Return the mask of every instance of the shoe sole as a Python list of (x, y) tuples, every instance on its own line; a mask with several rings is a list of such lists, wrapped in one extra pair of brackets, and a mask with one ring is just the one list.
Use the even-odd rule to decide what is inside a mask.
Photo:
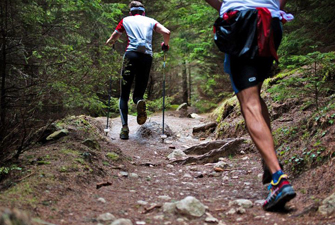
[(120, 139), (124, 140), (128, 140), (129, 138), (130, 137), (126, 137), (120, 136)]
[(146, 105), (144, 101), (140, 100), (137, 104), (137, 122), (140, 126), (141, 125), (145, 123), (147, 118), (146, 109)]
[(271, 204), (267, 204), (269, 205), (262, 207), (267, 211), (272, 211), (278, 209), (283, 209), (286, 203), (293, 199), (295, 196), (296, 198), (296, 194), (295, 192), (291, 186), (287, 186), (289, 187), (285, 187), (282, 191), (282, 194), (277, 201), (276, 201)]

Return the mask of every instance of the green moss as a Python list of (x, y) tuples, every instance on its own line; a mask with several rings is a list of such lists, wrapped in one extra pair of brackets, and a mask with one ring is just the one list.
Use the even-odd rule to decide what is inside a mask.
[(68, 172), (68, 170), (66, 166), (61, 166), (59, 170), (61, 172)]
[(51, 162), (47, 161), (37, 161), (37, 164), (40, 165), (47, 165), (51, 164)]
[[(0, 198), (0, 202), (9, 202), (12, 204), (25, 204), (29, 205), (34, 208), (35, 208), (38, 202), (37, 198), (38, 197), (34, 196), (35, 190), (34, 192), (34, 187), (27, 182), (23, 183), (21, 183), (16, 185), (10, 189), (4, 192), (2, 196)], [(37, 183), (34, 184), (37, 185)]]
[(216, 121), (219, 122), (222, 120), (222, 116), (228, 114), (226, 113), (230, 113), (227, 111), (232, 109), (230, 108), (233, 107), (233, 108), (237, 105), (238, 101), (236, 96), (234, 96), (232, 97), (227, 99), (222, 102), (219, 107), (216, 108), (212, 113), (212, 117), (216, 118)]
[(84, 159), (82, 158), (76, 158), (75, 161), (83, 165), (87, 164), (86, 163)]
[(245, 120), (243, 119), (239, 120), (235, 125), (235, 132), (242, 128), (243, 130), (245, 126)]
[(178, 105), (170, 105), (169, 109), (176, 111), (175, 110), (180, 106)]
[(78, 151), (73, 150), (69, 149), (62, 149), (61, 152), (67, 155), (78, 156), (80, 155), (80, 152)]
[(106, 156), (108, 158), (114, 161), (116, 161), (121, 157), (119, 155), (113, 152), (109, 152), (111, 153), (107, 153)]

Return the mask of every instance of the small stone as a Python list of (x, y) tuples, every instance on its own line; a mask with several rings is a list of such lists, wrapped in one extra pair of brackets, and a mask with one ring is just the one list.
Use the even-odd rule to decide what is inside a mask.
[(174, 168), (174, 166), (170, 164), (167, 164), (166, 167), (169, 168)]
[(236, 199), (238, 200), (230, 201), (229, 204), (230, 208), (232, 206), (240, 206), (244, 208), (249, 208), (253, 207), (253, 203), (249, 200), (245, 199)]
[(240, 217), (235, 220), (238, 222), (243, 221), (243, 218), (240, 218)]
[(136, 225), (145, 225), (147, 223), (144, 221), (136, 221), (136, 223), (135, 221)]
[(225, 225), (227, 224), (222, 221), (219, 221), (218, 225)]
[(147, 205), (148, 203), (148, 202), (140, 200), (136, 202), (140, 205)]
[(218, 219), (217, 219), (210, 214), (211, 213), (206, 213), (207, 215), (206, 219), (205, 217), (205, 222), (210, 223), (218, 223), (219, 222)]
[(132, 225), (134, 224), (130, 221), (132, 220), (121, 218), (116, 220), (114, 221), (113, 221), (111, 225)]
[(225, 181), (229, 180), (229, 177), (227, 176), (225, 176), (221, 178), (223, 179), (221, 180)]
[(166, 157), (170, 160), (183, 159), (187, 157), (187, 156), (182, 150), (178, 149), (179, 150), (174, 150), (174, 151)]
[(99, 215), (97, 219), (99, 221), (103, 221), (101, 222), (106, 221), (111, 221), (116, 219), (115, 216), (110, 213), (107, 213)]
[(183, 178), (184, 177), (185, 178), (191, 178), (193, 177), (189, 174), (188, 173), (184, 174)]
[(127, 173), (129, 172), (121, 171), (119, 174), (120, 177), (128, 177), (129, 174)]
[(236, 212), (239, 214), (245, 214), (246, 212), (245, 208), (241, 207), (240, 207), (236, 209)]
[(264, 219), (264, 216), (255, 216), (254, 218), (255, 220), (259, 220)]
[(245, 156), (247, 157), (243, 157), (242, 160), (245, 161), (249, 159), (249, 157)]
[(187, 216), (196, 217), (201, 217), (205, 212), (205, 208), (204, 206), (199, 200), (192, 196), (189, 196), (176, 203), (176, 207), (179, 212)]
[(153, 217), (155, 220), (164, 220), (164, 215), (157, 215)]
[(232, 208), (225, 214), (230, 215), (232, 215), (236, 213), (236, 210), (233, 208)]
[(215, 163), (213, 167), (215, 168), (219, 168), (224, 169), (229, 167), (229, 164), (223, 161), (220, 161), (216, 163), (216, 165)]
[(99, 199), (98, 197), (98, 201), (102, 203), (106, 203), (106, 200), (104, 198), (100, 197)]
[(158, 196), (159, 199), (166, 200), (167, 201), (171, 199), (171, 197), (166, 195), (162, 195), (164, 196)]
[(139, 178), (138, 174), (134, 173), (130, 173), (129, 176), (131, 178), (136, 178), (134, 179)]

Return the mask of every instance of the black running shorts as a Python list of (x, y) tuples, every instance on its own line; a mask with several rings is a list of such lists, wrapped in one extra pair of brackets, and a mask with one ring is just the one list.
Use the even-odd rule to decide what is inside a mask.
[[(226, 72), (230, 75), (231, 82), (235, 93), (237, 93), (247, 88), (258, 85), (260, 83), (271, 76), (271, 68), (273, 64), (274, 60), (272, 57), (256, 57), (253, 59), (238, 57), (226, 54), (224, 67)], [(282, 37), (282, 24), (280, 20), (274, 17), (271, 24), (274, 36), (274, 42), (276, 50), (277, 50), (280, 44)]]

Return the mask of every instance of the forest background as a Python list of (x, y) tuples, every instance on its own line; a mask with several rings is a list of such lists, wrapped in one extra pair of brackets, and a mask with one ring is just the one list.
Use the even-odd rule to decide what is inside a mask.
[[(97, 0), (93, 1), (47, 0), (40, 1), (24, 0), (3, 0), (0, 4), (0, 45), (1, 49), (0, 64), (1, 83), (0, 104), (0, 163), (14, 157), (18, 158), (30, 145), (32, 137), (38, 129), (68, 115), (86, 114), (92, 116), (106, 116), (108, 107), (109, 91), (111, 85), (111, 110), (113, 116), (118, 114), (119, 79), (126, 42), (125, 35), (115, 46), (115, 50), (104, 44), (121, 19), (128, 15), (128, 1)], [(207, 112), (217, 106), (222, 101), (233, 95), (228, 76), (223, 73), (223, 62), (224, 54), (219, 52), (213, 41), (212, 26), (218, 14), (203, 1), (178, 0), (164, 1), (159, 0), (153, 1), (143, 0), (147, 16), (154, 18), (171, 30), (171, 48), (167, 55), (166, 73), (167, 106), (172, 108), (184, 102), (196, 108), (200, 113)], [(276, 72), (304, 68), (304, 76), (288, 80), (272, 89), (275, 100), (279, 101), (288, 97), (286, 86), (301, 83), (294, 88), (300, 91), (295, 97), (300, 98), (313, 96), (305, 105), (317, 104), (317, 110), (322, 110), (326, 105), (328, 110), (334, 109), (334, 103), (318, 102), (319, 96), (334, 96), (334, 79), (335, 38), (334, 1), (328, 0), (317, 1), (307, 0), (288, 1), (286, 11), (295, 15), (295, 20), (284, 25), (284, 35), (279, 52), (280, 62)], [(146, 95), (149, 111), (154, 112), (162, 109), (163, 54), (160, 50), (161, 35), (154, 34), (154, 60)], [(334, 121), (332, 116), (328, 122)]]

